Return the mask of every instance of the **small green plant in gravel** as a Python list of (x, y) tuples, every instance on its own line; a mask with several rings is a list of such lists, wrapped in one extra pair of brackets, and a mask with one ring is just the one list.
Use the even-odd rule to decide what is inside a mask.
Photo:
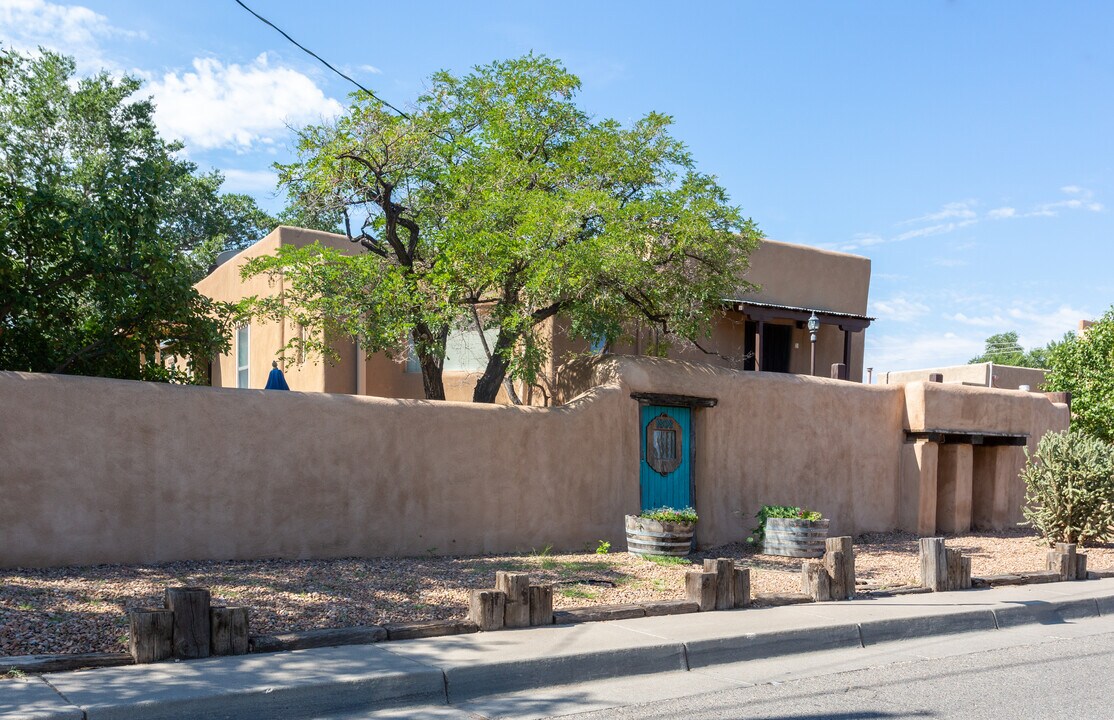
[(3, 677), (6, 679), (22, 679), (25, 675), (25, 671), (15, 667), (11, 667), (4, 673)]
[(674, 566), (690, 564), (690, 560), (684, 557), (657, 555), (642, 555), (643, 559), (656, 564), (664, 566)]
[(1034, 527), (1050, 546), (1057, 542), (1085, 544), (1090, 542), (1110, 540), (1114, 535), (1114, 447), (1083, 432), (1049, 432), (1040, 440), (1036, 453), (1028, 457), (1020, 476), (1026, 485), (1026, 504), (1023, 510), (1025, 521), (1021, 524)]
[(595, 599), (599, 596), (597, 593), (586, 589), (581, 586), (572, 586), (570, 587), (562, 588), (558, 591), (563, 597), (578, 599)]
[(604, 540), (600, 540), (598, 545), (595, 550), (596, 554), (605, 555), (609, 553), (611, 546), (611, 542)]
[(695, 510), (691, 507), (679, 509), (667, 507), (661, 507), (641, 512), (639, 517), (665, 523), (676, 523), (693, 524), (698, 521), (698, 516)]

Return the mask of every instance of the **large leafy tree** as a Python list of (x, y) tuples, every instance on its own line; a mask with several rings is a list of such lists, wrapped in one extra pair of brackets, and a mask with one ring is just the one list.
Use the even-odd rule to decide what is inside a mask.
[(713, 178), (698, 172), (685, 146), (670, 135), (670, 117), (652, 113), (625, 128), (613, 120), (594, 121), (574, 102), (580, 81), (552, 59), (531, 55), (478, 68), (463, 77), (438, 72), (410, 114), (399, 116), (368, 95), (357, 94), (351, 108), (333, 124), (304, 129), (297, 162), (280, 168), (282, 179), (302, 206), (343, 214), (349, 238), (366, 252), (348, 256), (318, 247), (284, 248), (274, 257), (257, 259), (245, 272), (284, 274), (284, 297), (255, 300), (255, 310), (360, 337), (367, 351), (405, 352), (411, 340), (421, 363), (427, 398), (444, 398), (441, 374), (446, 335), (455, 326), (495, 331), (490, 357), (474, 391), (474, 401), (491, 402), (508, 376), (532, 381), (545, 355), (539, 327), (559, 312), (569, 318), (573, 334), (587, 338), (616, 338), (631, 321), (650, 322), (669, 337), (698, 344), (722, 298), (739, 289), (748, 254), (761, 237), (754, 223), (742, 217)]
[[(1004, 365), (1045, 369), (1049, 368), (1049, 357), (1051, 352), (1061, 341), (1053, 341), (1043, 348), (1037, 347), (1026, 351), (1019, 342), (1019, 336), (1016, 331), (994, 334), (986, 339), (984, 352), (968, 362), (972, 364), (989, 362)], [(1069, 339), (1073, 336), (1069, 333), (1065, 339)]]
[(1102, 439), (1109, 443), (1114, 443), (1114, 306), (1107, 313), (1078, 336), (1071, 335), (1051, 349), (1049, 356), (1049, 371), (1046, 382), (1046, 389), (1052, 391), (1070, 392), (1072, 396), (1073, 429), (1077, 429)]
[[(75, 80), (73, 60), (46, 51), (32, 58), (5, 49), (0, 52), (0, 369), (83, 374), (124, 378), (189, 380), (195, 377), (189, 358), (204, 360), (227, 346), (227, 326), (216, 306), (191, 287), (218, 250), (256, 238), (269, 221), (247, 197), (219, 195), (220, 175), (194, 175), (195, 166), (174, 156), (180, 146), (162, 141), (155, 128), (151, 102), (133, 99), (141, 84), (133, 78), (114, 79), (106, 74)], [(175, 369), (160, 363), (160, 350), (186, 360)]]

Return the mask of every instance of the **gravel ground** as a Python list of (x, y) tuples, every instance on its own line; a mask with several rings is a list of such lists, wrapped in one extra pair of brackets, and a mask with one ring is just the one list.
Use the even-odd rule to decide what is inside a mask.
[[(508, 556), (345, 559), (313, 561), (280, 560), (170, 563), (158, 565), (115, 565), (27, 570), (0, 570), (0, 656), (125, 651), (127, 643), (126, 609), (160, 605), (165, 586), (198, 585), (211, 588), (214, 604), (249, 605), (253, 635), (319, 628), (466, 617), (469, 589), (492, 586), (496, 570), (529, 572), (537, 580), (555, 583), (556, 608), (684, 598), (683, 573), (705, 557), (732, 557), (752, 568), (752, 591), (757, 594), (799, 592), (800, 560), (757, 554), (752, 546), (734, 544), (712, 549), (676, 562), (652, 562), (624, 552), (564, 554), (544, 552)], [(869, 588), (892, 587), (917, 583), (917, 538), (909, 533), (866, 534), (855, 539), (857, 578)], [(951, 536), (947, 544), (973, 555), (973, 574), (984, 575), (1043, 569), (1046, 550), (1029, 531)], [(1114, 569), (1114, 544), (1086, 549), (1091, 569)]]

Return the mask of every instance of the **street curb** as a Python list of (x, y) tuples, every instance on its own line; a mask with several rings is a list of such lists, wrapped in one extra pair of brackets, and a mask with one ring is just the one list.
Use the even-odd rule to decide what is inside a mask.
[[(1040, 601), (1021, 604), (1006, 608), (1000, 608), (993, 611), (999, 628), (1014, 627), (1027, 624), (1059, 624), (1068, 621), (1101, 616), (1098, 600), (1092, 598), (1077, 600), (1071, 600), (1056, 602), (1044, 602)], [(1114, 601), (1114, 597), (1107, 600)]]
[(543, 687), (573, 684), (591, 680), (689, 670), (685, 643), (673, 642), (656, 645), (534, 659), (529, 661), (499, 662), (444, 669), (446, 698), (450, 704), (477, 697)]
[(845, 624), (763, 633), (750, 633), (733, 637), (685, 642), (690, 669), (711, 667), (717, 665), (775, 656), (796, 654), (833, 649), (861, 647), (860, 631), (857, 624)]
[(940, 613), (932, 615), (874, 620), (859, 623), (863, 646), (881, 643), (926, 637), (936, 635), (948, 635), (968, 632), (992, 630), (998, 629), (993, 611), (989, 609), (962, 612)]

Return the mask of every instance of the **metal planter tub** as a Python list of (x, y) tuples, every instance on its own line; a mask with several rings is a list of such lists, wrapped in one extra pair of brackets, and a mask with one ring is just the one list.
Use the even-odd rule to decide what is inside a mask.
[(829, 519), (824, 519), (813, 521), (794, 518), (767, 518), (765, 525), (765, 538), (763, 544), (764, 554), (791, 557), (814, 558), (823, 557), (825, 550), (825, 541), (828, 535)]
[(661, 555), (682, 557), (690, 554), (695, 524), (662, 522), (628, 514), (625, 518), (625, 524), (628, 552), (641, 555)]

